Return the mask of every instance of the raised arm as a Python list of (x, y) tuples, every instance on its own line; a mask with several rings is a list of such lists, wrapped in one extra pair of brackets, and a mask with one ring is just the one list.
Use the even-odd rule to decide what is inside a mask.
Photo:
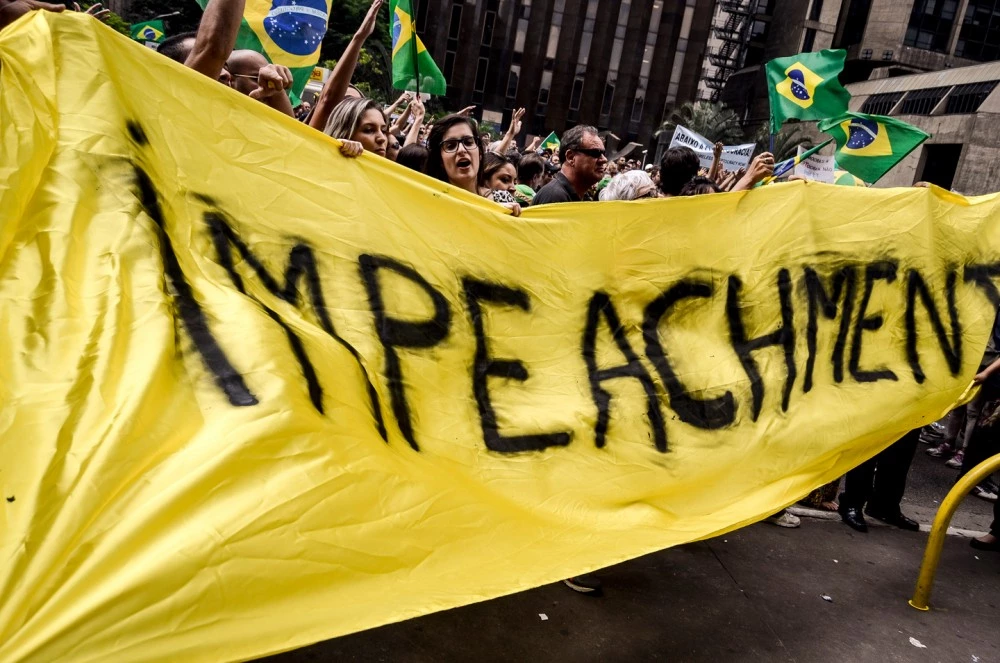
[(716, 182), (721, 165), (721, 157), (724, 147), (721, 142), (716, 142), (713, 149), (713, 160), (707, 176), (710, 179)]
[(495, 152), (501, 155), (506, 155), (516, 136), (521, 131), (521, 119), (525, 113), (525, 108), (520, 108), (515, 110), (512, 116), (511, 123), (508, 129)]
[(425, 108), (420, 98), (415, 98), (410, 104), (409, 109), (413, 118), (413, 122), (407, 134), (404, 146), (414, 144), (419, 141), (421, 129), (425, 115)]
[(343, 100), (355, 70), (364, 42), (374, 31), (377, 16), (384, 0), (373, 0), (364, 20), (338, 61), (330, 77), (324, 87), (316, 103), (309, 124), (313, 128), (323, 131), (334, 107)]
[(773, 175), (774, 169), (774, 156), (770, 153), (764, 152), (753, 159), (746, 173), (736, 184), (731, 190), (735, 191), (748, 190), (752, 188), (759, 182)]
[(184, 64), (190, 68), (214, 79), (218, 78), (227, 60), (234, 49), (245, 7), (245, 0), (210, 0), (200, 22), (193, 47)]

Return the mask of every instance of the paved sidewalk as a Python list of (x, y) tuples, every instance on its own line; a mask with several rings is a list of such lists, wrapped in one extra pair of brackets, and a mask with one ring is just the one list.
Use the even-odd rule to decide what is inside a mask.
[[(457, 661), (681, 661), (685, 662), (774, 661), (857, 663), (927, 662), (1000, 663), (1000, 554), (974, 551), (963, 536), (948, 536), (931, 600), (932, 612), (920, 612), (908, 606), (928, 535), (873, 525), (867, 536), (855, 532), (837, 520), (804, 518), (801, 528), (789, 530), (761, 523), (719, 538), (662, 551), (603, 570), (604, 598), (577, 595), (561, 583), (328, 641), (269, 659), (273, 663), (299, 663), (309, 661), (389, 661), (394, 662)], [(928, 525), (956, 473), (924, 455), (922, 445), (915, 459), (904, 511)], [(971, 497), (964, 501), (953, 524), (967, 530), (987, 530), (991, 517), (991, 505)]]

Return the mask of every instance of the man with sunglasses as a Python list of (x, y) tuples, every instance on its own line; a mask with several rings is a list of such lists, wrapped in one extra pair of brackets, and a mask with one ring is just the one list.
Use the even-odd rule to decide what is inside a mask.
[(597, 134), (597, 129), (592, 126), (581, 125), (572, 128), (563, 135), (559, 151), (559, 158), (562, 165), (561, 169), (550, 182), (541, 188), (533, 199), (532, 206), (554, 203), (582, 201), (589, 190), (602, 179), (607, 163), (603, 141)]

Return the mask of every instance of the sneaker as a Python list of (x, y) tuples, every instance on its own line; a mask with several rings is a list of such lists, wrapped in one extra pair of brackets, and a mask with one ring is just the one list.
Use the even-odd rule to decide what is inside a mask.
[(577, 592), (597, 597), (602, 595), (602, 585), (600, 579), (593, 575), (587, 574), (573, 577), (563, 581), (565, 585)]
[(931, 447), (926, 450), (927, 455), (937, 458), (952, 454), (953, 450), (950, 444), (944, 443), (937, 446)]
[(981, 499), (992, 502), (997, 502), (998, 498), (997, 492), (993, 491), (981, 484), (976, 486), (972, 489), (971, 494)]
[(801, 519), (785, 510), (779, 514), (766, 518), (766, 522), (785, 528), (798, 528), (801, 524)]
[(945, 465), (950, 468), (957, 469), (961, 469), (963, 464), (964, 456), (964, 450), (958, 450), (952, 458), (946, 461)]

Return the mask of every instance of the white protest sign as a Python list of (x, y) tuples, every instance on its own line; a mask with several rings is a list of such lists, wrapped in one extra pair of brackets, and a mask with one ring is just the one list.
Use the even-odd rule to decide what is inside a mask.
[[(834, 181), (834, 155), (825, 156), (814, 154), (809, 157), (795, 166), (793, 173), (811, 180), (832, 184)], [(806, 151), (799, 145), (796, 152), (800, 156)]]
[[(701, 135), (678, 125), (675, 129), (669, 148), (680, 146), (688, 147), (694, 150), (698, 156), (702, 167), (707, 169), (711, 167), (713, 159), (713, 144)], [(724, 146), (721, 160), (723, 168), (728, 171), (733, 171), (747, 167), (755, 149), (755, 144), (749, 143), (740, 145)]]

